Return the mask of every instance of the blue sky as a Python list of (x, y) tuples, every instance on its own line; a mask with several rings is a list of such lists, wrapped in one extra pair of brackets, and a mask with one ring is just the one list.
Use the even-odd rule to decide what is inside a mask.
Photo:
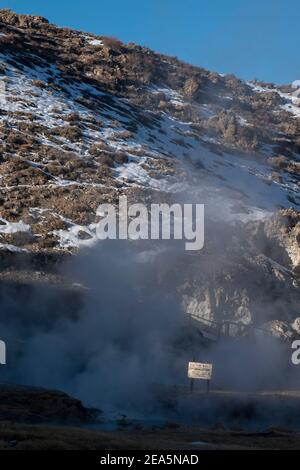
[(20, 13), (39, 14), (46, 17), (53, 23), (99, 34), (118, 37), (125, 42), (134, 42), (167, 54), (176, 56), (185, 61), (223, 73), (233, 73), (242, 78), (287, 83), (300, 78), (300, 59), (299, 55), (300, 33), (300, 0), (81, 0), (0, 0), (1, 8), (10, 8)]

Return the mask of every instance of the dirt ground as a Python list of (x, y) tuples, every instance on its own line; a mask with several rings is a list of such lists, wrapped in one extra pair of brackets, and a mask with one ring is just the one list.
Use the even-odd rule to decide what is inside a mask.
[[(80, 401), (76, 400), (62, 392), (14, 385), (1, 385), (0, 390), (0, 450), (173, 450), (280, 449), (285, 450), (300, 449), (300, 392), (296, 390), (288, 390), (245, 393), (233, 391), (211, 390), (210, 394), (197, 389), (191, 394), (187, 389), (168, 392), (160, 390), (159, 396), (164, 398), (164, 403), (174, 415), (156, 422), (130, 420), (130, 416), (112, 421), (107, 420), (105, 413), (96, 414), (96, 410), (84, 408)], [(186, 418), (192, 414), (194, 419), (187, 424)]]
[(280, 449), (287, 450), (300, 449), (300, 433), (282, 429), (270, 429), (264, 432), (252, 432), (217, 429), (206, 430), (169, 424), (163, 429), (145, 430), (141, 429), (129, 430), (119, 430), (111, 432), (90, 430), (66, 427), (55, 427), (35, 425), (26, 425), (7, 423), (2, 423), (0, 427), (0, 450), (219, 450), (230, 449), (234, 450), (265, 449)]

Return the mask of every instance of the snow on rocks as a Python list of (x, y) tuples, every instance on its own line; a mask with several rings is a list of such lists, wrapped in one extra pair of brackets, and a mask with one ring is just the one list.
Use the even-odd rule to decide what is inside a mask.
[(295, 90), (296, 89), (300, 88), (300, 80), (296, 80), (292, 82), (292, 86)]
[(278, 107), (279, 108), (290, 113), (295, 117), (300, 118), (300, 105), (299, 86), (297, 85), (300, 81), (298, 80), (293, 82), (292, 86), (294, 89), (294, 91), (289, 93), (282, 92), (282, 91), (275, 87), (269, 88), (271, 87), (262, 86), (255, 83), (250, 82), (246, 82), (252, 89), (254, 91), (260, 93), (268, 93), (275, 92), (286, 102)]
[(0, 243), (0, 250), (3, 251), (7, 251), (13, 253), (28, 253), (31, 252), (27, 249), (18, 247), (14, 245), (8, 244), (6, 244)]
[[(167, 192), (188, 191), (188, 183), (186, 179), (181, 180), (170, 172), (171, 165), (185, 165), (188, 161), (201, 169), (191, 176), (198, 175), (197, 190), (202, 203), (205, 198), (214, 201), (214, 210), (231, 221), (239, 220), (246, 221), (252, 218), (260, 218), (280, 207), (298, 206), (297, 194), (298, 188), (282, 173), (280, 181), (272, 181), (272, 168), (265, 162), (273, 149), (261, 154), (262, 158), (254, 159), (224, 150), (221, 139), (194, 127), (189, 114), (184, 114), (185, 106), (190, 106), (182, 94), (169, 86), (150, 85), (146, 87), (148, 93), (161, 96), (161, 100), (174, 105), (157, 111), (142, 109), (123, 96), (105, 91), (91, 83), (73, 80), (64, 80), (60, 69), (41, 60), (36, 60), (40, 65), (29, 66), (22, 63), (20, 67), (15, 66), (17, 59), (0, 53), (0, 60), (5, 64), (6, 86), (6, 101), (0, 105), (3, 112), (0, 121), (20, 134), (20, 123), (33, 120), (42, 130), (33, 135), (41, 146), (47, 147), (43, 161), (39, 161), (39, 153), (36, 149), (25, 161), (36, 171), (46, 175), (39, 185), (39, 189), (75, 190), (102, 189), (116, 184), (117, 191), (130, 188), (145, 188)], [(56, 173), (48, 158), (48, 150), (52, 148), (64, 153), (66, 149), (81, 159), (91, 160), (91, 170), (87, 179), (81, 179), (80, 172), (70, 174), (66, 172)], [(67, 230), (60, 230), (51, 233), (58, 237), (60, 247), (86, 246), (94, 242), (94, 227), (70, 223)], [(286, 103), (278, 106), (294, 113), (299, 112), (295, 95), (248, 82), (254, 92), (277, 92)], [(80, 132), (79, 138), (74, 138), (54, 133), (55, 128), (67, 126), (68, 118), (72, 113), (78, 117)], [(218, 111), (210, 104), (195, 102), (193, 112), (198, 112), (201, 120), (208, 120)], [(103, 154), (110, 160), (109, 177), (93, 181), (93, 171), (101, 167)], [(3, 188), (8, 191), (17, 187), (30, 189), (30, 180), (23, 179), (23, 184), (13, 182), (14, 186), (5, 185), (2, 178)], [(85, 42), (92, 46), (103, 46), (103, 41), (90, 35), (84, 35)], [(252, 126), (241, 110), (236, 114), (238, 124), (243, 127)], [(13, 225), (2, 224), (0, 233), (12, 233)], [(99, 156), (93, 162), (92, 147), (99, 143)], [(113, 159), (118, 151), (124, 156), (122, 160)], [(31, 228), (20, 223), (24, 231)], [(15, 226), (14, 231), (21, 231), (19, 227)], [(51, 88), (50, 83), (56, 84)]]
[(150, 88), (150, 91), (154, 94), (161, 94), (168, 101), (172, 104), (176, 106), (182, 106), (185, 104), (183, 99), (181, 95), (176, 91), (170, 88), (158, 87), (154, 86)]
[(95, 39), (92, 39), (88, 40), (88, 43), (93, 46), (102, 46), (104, 45), (103, 41)]
[(104, 44), (104, 42), (102, 40), (98, 39), (93, 36), (88, 35), (84, 35), (84, 38), (86, 42), (90, 45), (95, 46), (103, 46)]
[(88, 247), (92, 246), (96, 243), (97, 239), (96, 232), (96, 225), (92, 224), (88, 226), (82, 226), (73, 224), (66, 230), (57, 230), (50, 233), (58, 237), (59, 241), (59, 246), (62, 248), (73, 248)]
[(10, 234), (20, 232), (30, 232), (31, 228), (29, 227), (31, 226), (22, 222), (23, 221), (17, 222), (11, 222), (7, 221), (0, 217), (0, 233), (6, 234)]

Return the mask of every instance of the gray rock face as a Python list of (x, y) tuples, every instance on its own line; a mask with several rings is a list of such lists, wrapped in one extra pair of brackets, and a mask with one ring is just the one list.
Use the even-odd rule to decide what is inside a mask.
[(263, 253), (271, 257), (287, 268), (298, 271), (300, 266), (300, 213), (292, 209), (285, 209), (277, 212), (271, 217), (262, 221), (250, 222), (246, 228), (249, 238), (252, 239), (253, 243), (259, 247)]
[(299, 335), (300, 335), (300, 317), (297, 317), (293, 322), (291, 325), (291, 326), (295, 332)]
[[(186, 278), (180, 285), (177, 291), (181, 294), (183, 308), (188, 314), (202, 322), (218, 322), (231, 321), (247, 325), (264, 326), (268, 329), (288, 334), (282, 330), (289, 330), (291, 335), (297, 332), (298, 324), (300, 295), (298, 265), (294, 265), (290, 256), (293, 245), (294, 262), (299, 255), (299, 246), (294, 232), (298, 229), (294, 219), (298, 217), (296, 211), (281, 211), (267, 220), (250, 223), (245, 226), (237, 239), (233, 242), (233, 238), (229, 236), (227, 250), (221, 254), (216, 244), (218, 238), (211, 242), (210, 254), (200, 253), (191, 270), (192, 274), (185, 273)], [(275, 221), (280, 224), (278, 231), (274, 227)], [(291, 219), (286, 218), (286, 214), (292, 214)], [(285, 328), (281, 328), (281, 322), (285, 322)]]

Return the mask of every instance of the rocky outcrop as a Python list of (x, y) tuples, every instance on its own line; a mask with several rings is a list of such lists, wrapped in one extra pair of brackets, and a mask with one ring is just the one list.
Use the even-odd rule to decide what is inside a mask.
[(0, 12), (0, 21), (9, 24), (13, 26), (17, 26), (21, 28), (28, 28), (28, 27), (32, 28), (49, 24), (49, 21), (45, 18), (41, 16), (27, 15), (17, 14), (12, 11), (8, 9), (2, 9)]
[(250, 222), (245, 229), (248, 237), (266, 256), (270, 256), (273, 260), (277, 261), (287, 268), (299, 271), (300, 265), (300, 213), (292, 209), (285, 209), (277, 212), (273, 216), (262, 221)]
[[(224, 239), (226, 250), (225, 255), (219, 248), (218, 237), (208, 236), (207, 251), (199, 254), (184, 275), (184, 281), (179, 283), (178, 291), (185, 311), (194, 318), (206, 323), (212, 322), (221, 323), (225, 321), (232, 321), (243, 325), (261, 327), (265, 324), (265, 329), (276, 331), (286, 337), (293, 337), (297, 332), (297, 322), (299, 318), (300, 282), (297, 269), (292, 269), (291, 260), (287, 254), (292, 252), (284, 251), (289, 247), (290, 237), (294, 240), (293, 231), (297, 226), (298, 217), (296, 211), (282, 211), (267, 220), (247, 224), (245, 232), (241, 232), (234, 242), (232, 236), (228, 235), (228, 239)], [(288, 213), (291, 217), (290, 232), (286, 224)], [(279, 245), (276, 235), (282, 234), (282, 245)], [(299, 255), (299, 246), (295, 245), (296, 260)], [(268, 234), (274, 234), (274, 238), (267, 238), (264, 228)], [(278, 224), (278, 233), (274, 228), (275, 220)], [(282, 328), (277, 325), (287, 325)], [(268, 240), (268, 249), (265, 247)], [(261, 241), (264, 234), (265, 240)], [(248, 237), (244, 239), (246, 233)]]

